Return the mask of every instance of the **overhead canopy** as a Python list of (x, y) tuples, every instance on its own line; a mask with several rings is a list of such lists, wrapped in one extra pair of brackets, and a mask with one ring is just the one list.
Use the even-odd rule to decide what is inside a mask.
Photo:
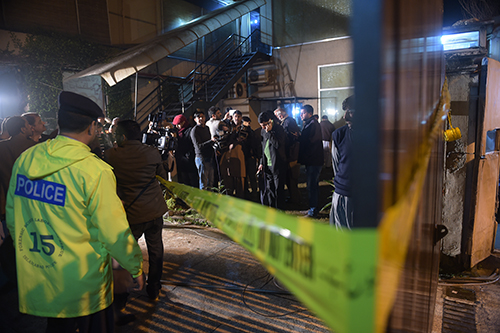
[(266, 4), (266, 0), (245, 0), (238, 3), (219, 9), (192, 21), (192, 22), (170, 31), (149, 41), (131, 48), (125, 51), (107, 63), (103, 64), (98, 64), (64, 79), (65, 82), (84, 77), (95, 75), (99, 75), (106, 80), (107, 83), (112, 86), (124, 79), (146, 67), (160, 60), (191, 43), (225, 25), (250, 12)]

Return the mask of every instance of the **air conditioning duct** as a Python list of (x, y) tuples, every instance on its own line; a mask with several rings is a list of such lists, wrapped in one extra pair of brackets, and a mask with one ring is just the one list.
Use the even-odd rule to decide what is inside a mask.
[(254, 69), (249, 72), (248, 77), (250, 85), (251, 84), (268, 84), (269, 82), (271, 72), (267, 69), (258, 69), (256, 70)]
[(234, 93), (234, 98), (247, 98), (247, 96), (246, 85), (243, 83), (239, 81), (235, 83), (233, 87)]

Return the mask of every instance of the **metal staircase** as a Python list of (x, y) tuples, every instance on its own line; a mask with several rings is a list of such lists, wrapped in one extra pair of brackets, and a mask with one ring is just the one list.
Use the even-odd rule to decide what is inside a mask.
[(226, 96), (228, 92), (253, 64), (257, 60), (268, 60), (266, 45), (260, 43), (258, 29), (249, 36), (245, 38), (235, 34), (228, 37), (219, 47), (194, 69), (190, 73), (187, 77), (180, 79), (164, 80), (160, 85), (137, 104), (137, 112), (133, 110), (123, 118), (133, 118), (136, 113), (136, 121), (140, 124), (142, 129), (147, 127), (149, 115), (164, 112), (168, 120), (183, 112), (188, 117), (198, 108), (205, 110)]

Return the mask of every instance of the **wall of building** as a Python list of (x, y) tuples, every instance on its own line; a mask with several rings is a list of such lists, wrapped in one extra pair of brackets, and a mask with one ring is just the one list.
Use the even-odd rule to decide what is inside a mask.
[[(467, 144), (469, 120), (469, 108), (470, 84), (477, 84), (477, 76), (471, 78), (470, 74), (460, 74), (448, 75), (450, 93), (452, 102), (451, 107), (451, 118), (453, 127), (457, 127), (461, 130), (462, 137), (455, 141), (446, 143), (446, 153), (443, 195), (443, 224), (448, 228), (448, 235), (442, 239), (442, 254), (449, 257), (454, 258), (460, 255), (462, 250), (462, 230), (463, 224), (467, 169), (466, 165), (467, 161)], [(450, 264), (450, 261), (444, 259), (443, 264)]]
[(318, 66), (352, 61), (352, 39), (348, 37), (341, 37), (341, 38), (329, 41), (317, 42), (286, 47), (273, 50), (273, 54), (274, 62), (278, 70), (277, 80), (280, 88), (282, 97), (292, 97), (313, 98), (309, 100), (304, 100), (304, 103), (312, 105), (316, 114), (318, 109)]
[(34, 33), (42, 31), (56, 31), (64, 34), (75, 35), (80, 35), (94, 42), (105, 44), (109, 44), (110, 42), (107, 6), (106, 1), (94, 0), (80, 1), (55, 0), (49, 1), (23, 0), (17, 0), (15, 1), (1, 1), (2, 9), (2, 17), (0, 28), (21, 32)]
[(307, 42), (311, 42), (328, 38), (339, 37), (348, 35), (351, 12), (351, 0), (345, 0), (327, 1), (323, 0), (272, 0), (273, 22), (273, 46), (284, 46)]

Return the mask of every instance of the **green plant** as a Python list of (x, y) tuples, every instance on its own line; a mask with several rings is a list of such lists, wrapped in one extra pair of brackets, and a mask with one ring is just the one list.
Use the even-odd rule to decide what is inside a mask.
[(332, 178), (332, 180), (325, 181), (331, 186), (332, 186), (332, 193), (329, 197), (328, 195), (328, 203), (323, 206), (320, 211), (326, 211), (330, 210), (332, 205), (332, 201), (333, 193), (335, 189), (335, 186)]
[(222, 194), (227, 194), (227, 190), (224, 185), (223, 180), (221, 180), (217, 185), (217, 187), (211, 187), (210, 190), (211, 191), (215, 193)]

